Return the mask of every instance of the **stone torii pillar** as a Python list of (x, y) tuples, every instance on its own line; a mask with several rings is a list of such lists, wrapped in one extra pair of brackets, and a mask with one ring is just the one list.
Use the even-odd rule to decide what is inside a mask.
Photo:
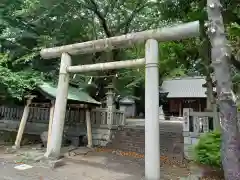
[(159, 60), (158, 51), (158, 41), (153, 39), (148, 39), (145, 45), (145, 59), (146, 63), (145, 74), (145, 175), (147, 180), (160, 180), (160, 144), (159, 123), (159, 73), (158, 64)]
[(45, 154), (46, 157), (53, 157), (57, 158), (59, 157), (62, 143), (62, 139), (64, 126), (65, 117), (67, 101), (68, 94), (69, 80), (69, 72), (68, 74), (67, 69), (71, 64), (71, 58), (67, 53), (63, 53), (61, 59), (61, 63), (59, 77), (57, 92), (55, 104), (55, 108), (53, 118), (52, 126), (51, 130), (50, 143), (48, 144), (47, 151)]

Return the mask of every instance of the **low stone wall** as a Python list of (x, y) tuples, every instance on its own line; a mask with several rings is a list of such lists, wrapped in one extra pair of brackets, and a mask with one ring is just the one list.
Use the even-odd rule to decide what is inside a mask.
[[(39, 135), (48, 130), (48, 123), (31, 122), (27, 122), (26, 126), (23, 133), (35, 135)], [(82, 136), (86, 134), (86, 125), (84, 124), (75, 124), (73, 127), (73, 125), (71, 126), (65, 125), (64, 129), (64, 133), (67, 135), (72, 136)], [(20, 121), (6, 120), (0, 120), (0, 130), (6, 131), (10, 131), (17, 132), (19, 127)]]
[[(86, 136), (87, 132), (85, 124), (74, 124), (76, 125), (72, 126), (65, 125), (64, 130), (64, 134), (63, 139), (64, 137), (64, 142), (68, 143), (70, 140), (73, 145), (78, 146), (82, 144), (82, 138)], [(116, 131), (117, 126), (114, 127), (110, 130), (107, 125), (92, 125), (93, 143), (94, 146), (106, 146), (106, 145), (111, 139), (111, 134)], [(35, 136), (40, 138), (40, 134), (41, 135), (45, 132), (47, 133), (48, 128), (48, 124), (46, 123), (27, 122), (26, 126), (24, 130), (24, 135), (26, 135), (31, 136), (29, 135)], [(15, 134), (18, 130), (20, 121), (4, 120), (0, 120), (0, 130), (3, 131)], [(11, 141), (15, 141), (16, 135), (15, 135), (11, 138), (14, 139)], [(47, 135), (45, 135), (45, 140), (47, 140)]]
[(107, 144), (108, 147), (125, 151), (131, 151), (140, 153), (144, 153), (145, 141), (144, 132), (144, 128), (139, 128), (123, 127), (122, 129), (118, 129), (112, 136), (112, 142)]
[[(132, 127), (134, 126), (127, 126), (120, 129), (118, 129), (112, 136), (112, 142), (107, 144), (107, 147), (124, 151), (130, 151), (144, 154), (145, 150), (145, 133), (144, 126), (138, 126)], [(173, 158), (180, 161), (183, 160), (183, 146), (182, 125), (180, 124), (173, 124), (169, 123), (163, 127), (161, 122), (160, 127), (160, 142), (155, 142), (160, 144), (161, 155), (166, 157)]]
[[(144, 154), (145, 148), (145, 138), (144, 121), (140, 120), (138, 121), (134, 121), (131, 125), (127, 125), (122, 127), (113, 126), (110, 130), (107, 125), (92, 125), (93, 141), (93, 145), (96, 146), (108, 147), (114, 149), (118, 149), (124, 151), (130, 151)], [(161, 121), (159, 122), (160, 130), (160, 142), (155, 142), (160, 145), (161, 151), (161, 155), (183, 159), (183, 146), (182, 127), (182, 123), (178, 123), (166, 121), (167, 122)], [(64, 133), (66, 137), (65, 138), (69, 139), (75, 143), (76, 145), (79, 144), (79, 138), (86, 136), (86, 128), (84, 124), (79, 124), (75, 126), (65, 126)], [(38, 137), (42, 132), (47, 131), (48, 125), (43, 123), (32, 123), (28, 122), (25, 131), (26, 134), (32, 134)], [(7, 131), (17, 131), (20, 122), (12, 121), (0, 121), (0, 129)]]
[[(11, 131), (6, 131), (0, 130), (0, 145), (13, 145), (15, 141), (17, 134), (17, 132)], [(24, 133), (22, 138), (21, 145), (37, 144), (42, 142), (41, 141), (41, 140), (39, 135), (35, 135), (29, 134)]]
[(101, 125), (103, 126), (96, 127), (92, 127), (92, 131), (93, 145), (95, 146), (99, 146), (106, 147), (107, 144), (111, 141), (111, 137), (112, 133), (114, 133), (116, 129), (116, 128), (109, 129), (107, 125)]

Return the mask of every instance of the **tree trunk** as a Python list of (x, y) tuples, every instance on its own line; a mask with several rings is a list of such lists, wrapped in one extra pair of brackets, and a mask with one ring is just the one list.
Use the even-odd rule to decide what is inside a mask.
[[(204, 65), (205, 69), (206, 80), (207, 98), (207, 106), (206, 110), (208, 111), (212, 111), (214, 114), (213, 121), (213, 125), (214, 129), (219, 129), (219, 119), (217, 109), (216, 99), (214, 95), (213, 85), (213, 81), (211, 75), (212, 71), (211, 62), (211, 44), (207, 34), (204, 26), (204, 22), (206, 18), (206, 15), (204, 11), (203, 19), (200, 20), (200, 37), (202, 41), (202, 44), (200, 54), (203, 60)], [(200, 6), (201, 9), (205, 9), (204, 8), (207, 1), (204, 1), (205, 3), (201, 3)]]
[[(205, 18), (204, 18), (200, 20), (200, 37), (202, 42), (201, 51), (200, 49), (200, 54), (203, 60), (203, 62), (205, 69), (206, 80), (207, 98), (207, 109), (208, 111), (212, 111), (213, 109), (213, 103), (214, 99), (213, 94), (213, 85), (211, 75), (211, 66), (210, 68), (211, 62), (211, 49), (210, 51), (211, 44), (208, 38), (207, 34), (205, 30), (204, 23)], [(203, 8), (205, 8), (204, 7), (200, 7)], [(203, 6), (203, 4), (201, 5)]]
[(240, 135), (239, 130), (237, 124), (237, 107), (231, 90), (232, 84), (230, 73), (230, 67), (229, 63), (231, 55), (230, 48), (228, 47), (228, 43), (225, 34), (224, 26), (222, 17), (221, 12), (221, 5), (219, 0), (207, 0), (207, 9), (209, 22), (206, 24), (208, 27), (208, 32), (212, 47), (212, 65), (213, 65), (217, 82), (217, 91), (221, 117), (222, 137), (222, 163), (224, 171), (224, 175), (226, 180), (234, 180), (239, 179), (240, 175), (240, 165), (239, 161), (240, 157)]

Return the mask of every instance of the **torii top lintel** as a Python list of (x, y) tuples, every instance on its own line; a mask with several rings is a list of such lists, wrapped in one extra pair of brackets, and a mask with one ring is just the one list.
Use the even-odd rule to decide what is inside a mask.
[(43, 59), (48, 59), (60, 57), (62, 53), (67, 53), (71, 55), (90, 53), (104, 51), (121, 48), (131, 47), (133, 44), (142, 43), (149, 39), (155, 39), (161, 42), (167, 41), (184, 39), (199, 36), (199, 21), (191, 22), (164, 28), (158, 29), (139, 32), (132, 33), (124, 35), (112, 37), (109, 38), (96, 40), (73, 44), (50, 48), (42, 49), (40, 53)]

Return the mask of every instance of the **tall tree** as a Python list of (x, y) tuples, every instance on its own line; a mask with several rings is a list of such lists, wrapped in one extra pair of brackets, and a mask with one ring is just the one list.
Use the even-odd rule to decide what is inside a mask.
[(226, 180), (234, 180), (239, 178), (240, 166), (240, 151), (239, 147), (240, 143), (240, 133), (238, 125), (237, 113), (236, 100), (232, 92), (232, 83), (229, 63), (231, 56), (231, 52), (224, 32), (225, 32), (223, 20), (221, 12), (221, 8), (222, 6), (219, 0), (207, 0), (207, 7), (209, 23), (207, 24), (209, 37), (212, 45), (212, 63), (215, 71), (215, 75), (217, 80), (218, 98), (220, 108), (222, 129), (222, 163)]
[[(217, 0), (207, 0), (190, 1), (177, 0), (175, 1), (161, 1), (159, 5), (163, 18), (177, 20), (189, 21), (194, 20), (200, 20), (200, 30), (201, 32), (200, 41), (195, 41), (195, 45), (200, 44), (199, 48), (200, 64), (196, 63), (198, 68), (203, 68), (203, 74), (207, 76), (208, 96), (212, 96), (212, 92), (208, 91), (212, 89), (212, 81), (209, 74), (212, 72), (211, 63), (211, 59), (214, 69), (214, 73), (216, 77), (217, 81), (218, 96), (221, 116), (221, 121), (223, 128), (222, 153), (223, 165), (226, 180), (239, 179), (239, 149), (240, 143), (239, 130), (237, 127), (237, 112), (235, 99), (232, 95), (231, 86), (232, 86), (231, 81), (230, 65), (228, 63), (230, 59), (235, 68), (232, 69), (240, 69), (239, 64), (236, 45), (239, 41), (238, 38), (239, 34), (237, 32), (240, 20), (239, 5), (236, 1), (230, 0), (223, 0), (222, 11), (224, 18), (224, 22), (220, 10), (220, 2)], [(230, 37), (234, 55), (227, 48), (227, 43), (224, 31), (224, 23), (228, 28), (228, 32), (231, 32)], [(207, 14), (210, 21), (210, 26), (209, 30), (211, 43), (210, 43), (204, 25), (207, 20)], [(208, 14), (206, 11), (206, 4), (208, 4)], [(213, 48), (210, 52), (212, 43)]]

